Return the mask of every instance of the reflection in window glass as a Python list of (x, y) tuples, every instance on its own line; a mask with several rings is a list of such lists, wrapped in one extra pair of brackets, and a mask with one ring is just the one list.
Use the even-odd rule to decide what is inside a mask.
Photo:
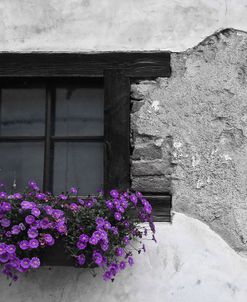
[(0, 110), (1, 114), (1, 135), (4, 136), (37, 135), (44, 136), (45, 126), (45, 106), (46, 94), (45, 89), (2, 89), (1, 92)]
[(54, 161), (54, 193), (64, 192), (70, 189), (71, 186), (77, 186), (81, 195), (95, 194), (98, 190), (103, 188), (103, 143), (67, 142), (59, 142), (55, 144)]
[(67, 136), (86, 135), (84, 136), (95, 135), (103, 135), (103, 126), (104, 104), (103, 105), (104, 94), (103, 89), (99, 88), (89, 88), (67, 89), (61, 89), (56, 90), (56, 114), (55, 133), (56, 135)]
[(0, 143), (0, 184), (3, 184), (7, 190), (11, 190), (14, 184), (16, 184), (16, 189), (20, 190), (24, 189), (27, 185), (28, 180), (35, 179), (39, 184), (42, 188), (43, 178), (43, 153), (44, 147), (43, 143), (28, 143), (24, 142), (14, 143), (6, 143)]

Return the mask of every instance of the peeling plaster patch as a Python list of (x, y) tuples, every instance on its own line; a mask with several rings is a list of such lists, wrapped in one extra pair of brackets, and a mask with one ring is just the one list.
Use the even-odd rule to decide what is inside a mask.
[[(247, 110), (247, 62), (246, 58), (247, 48), (247, 33), (229, 29), (217, 33), (207, 38), (194, 48), (182, 53), (171, 53), (172, 74), (170, 78), (159, 78), (155, 81), (149, 82), (141, 82), (133, 87), (136, 98), (141, 97), (143, 103), (140, 109), (131, 114), (133, 138), (133, 146), (137, 149), (141, 137), (147, 137), (150, 144), (157, 139), (163, 139), (165, 143), (161, 145), (162, 157), (158, 159), (169, 163), (169, 176), (165, 182), (163, 177), (152, 175), (152, 180), (158, 181), (155, 187), (151, 181), (150, 192), (153, 188), (160, 191), (170, 190), (173, 195), (173, 208), (198, 218), (206, 222), (226, 240), (239, 252), (247, 252), (247, 235), (245, 231), (247, 218), (246, 206), (247, 194), (247, 124), (246, 120)], [(145, 178), (143, 174), (142, 177), (135, 176), (132, 180), (137, 188), (139, 182), (148, 190), (148, 181), (142, 182)], [(159, 102), (159, 108), (156, 112), (151, 105), (155, 102)]]

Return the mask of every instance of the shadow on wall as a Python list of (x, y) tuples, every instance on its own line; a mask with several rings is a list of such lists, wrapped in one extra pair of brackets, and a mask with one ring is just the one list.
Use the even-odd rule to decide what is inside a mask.
[(64, 267), (58, 267), (50, 270), (43, 268), (36, 272), (30, 273), (9, 287), (5, 277), (0, 276), (0, 301), (17, 302), (39, 302), (43, 301), (50, 302), (78, 302), (82, 301), (99, 302), (104, 301), (115, 302), (119, 301), (138, 302), (154, 301), (185, 302), (197, 301), (199, 296), (201, 302), (211, 302), (216, 296), (218, 302), (245, 302), (247, 289), (247, 260), (237, 254), (216, 234), (205, 224), (195, 219), (190, 218), (183, 214), (175, 213), (173, 224), (156, 223), (157, 237), (158, 243), (156, 244), (152, 241), (147, 241), (147, 253), (135, 256), (135, 265), (121, 273), (115, 281), (106, 283), (99, 277), (93, 278), (87, 270)]

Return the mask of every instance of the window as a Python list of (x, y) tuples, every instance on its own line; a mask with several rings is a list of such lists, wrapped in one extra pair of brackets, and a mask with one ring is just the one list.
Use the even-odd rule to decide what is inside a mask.
[(0, 148), (0, 182), (6, 185), (8, 189), (12, 188), (23, 189), (30, 178), (34, 178), (46, 190), (57, 193), (68, 190), (73, 185), (80, 187), (80, 192), (84, 195), (92, 194), (103, 187), (104, 116), (104, 92), (102, 79), (85, 79), (79, 83), (76, 79), (67, 79), (66, 81), (46, 79), (39, 80), (23, 79), (19, 78), (18, 80), (8, 79), (5, 84), (2, 80), (1, 87), (0, 110), (1, 114), (0, 131), (1, 135)]
[(130, 146), (129, 142), (130, 96), (130, 83), (132, 79), (148, 79), (170, 75), (170, 56), (169, 52), (147, 53), (115, 53), (86, 54), (40, 53), (20, 54), (0, 53), (0, 181), (6, 182), (8, 186), (15, 186), (19, 189), (23, 188), (30, 176), (42, 183), (45, 190), (58, 192), (67, 190), (71, 185), (78, 185), (82, 194), (89, 194), (103, 187), (106, 193), (110, 188), (126, 189), (130, 187)]

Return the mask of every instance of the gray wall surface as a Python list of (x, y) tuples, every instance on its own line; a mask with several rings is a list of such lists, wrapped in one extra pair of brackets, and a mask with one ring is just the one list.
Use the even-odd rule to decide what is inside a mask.
[(133, 104), (132, 121), (133, 137), (132, 174), (133, 188), (140, 190), (150, 189), (150, 184), (155, 191), (164, 191), (164, 187), (172, 192), (174, 210), (182, 212), (205, 221), (237, 250), (243, 252), (247, 252), (247, 102), (247, 34), (236, 30), (225, 30), (208, 38), (194, 48), (184, 52), (172, 54), (172, 77), (167, 79), (161, 77), (155, 81), (146, 81), (132, 85), (132, 94)]

